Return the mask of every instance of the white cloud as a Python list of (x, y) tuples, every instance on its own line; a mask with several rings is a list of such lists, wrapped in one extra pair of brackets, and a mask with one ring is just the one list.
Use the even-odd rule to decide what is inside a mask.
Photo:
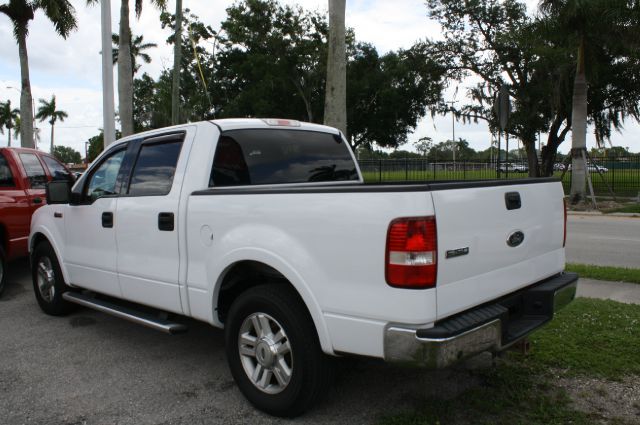
[[(30, 26), (28, 45), (34, 99), (48, 98), (56, 93), (58, 106), (69, 113), (69, 119), (56, 126), (56, 143), (64, 144), (84, 153), (84, 141), (97, 133), (102, 124), (101, 78), (100, 6), (86, 7), (84, 1), (75, 1), (79, 28), (66, 41), (56, 35), (50, 22), (39, 11)], [(382, 52), (408, 47), (421, 38), (439, 36), (438, 26), (428, 20), (424, 0), (348, 0), (345, 23), (355, 29), (358, 40), (372, 43)], [(144, 35), (145, 41), (157, 43), (159, 47), (150, 51), (153, 60), (151, 64), (143, 64), (141, 71), (156, 76), (165, 68), (172, 66), (172, 47), (165, 43), (170, 31), (160, 28), (159, 13), (149, 2), (145, 2), (141, 17), (138, 21), (131, 11), (132, 33)], [(0, 15), (0, 89), (0, 99), (10, 99), (17, 106), (19, 102), (18, 92), (5, 86), (19, 87), (20, 70), (17, 49), (10, 22), (4, 15)], [(225, 16), (225, 11), (234, 1), (183, 0), (183, 7), (189, 8), (204, 22), (217, 29)], [(451, 118), (447, 117), (436, 117), (435, 122), (429, 117), (423, 119), (409, 140), (414, 141), (423, 136), (431, 136), (436, 142), (451, 138)], [(476, 149), (487, 149), (490, 136), (484, 124), (456, 124), (456, 138), (463, 137)], [(630, 146), (634, 151), (640, 151), (640, 124), (629, 122), (623, 134), (613, 134), (614, 145)], [(285, 4), (293, 5), (298, 4), (307, 9), (326, 13), (328, 0), (281, 0)], [(49, 125), (38, 123), (42, 136), (41, 148), (49, 150)], [(112, 0), (112, 28), (117, 32), (119, 17), (119, 1)], [(530, 13), (535, 12), (539, 0), (526, 0)], [(175, 10), (175, 1), (170, 1), (167, 8), (171, 11)], [(6, 145), (6, 137), (0, 137), (0, 146)], [(560, 150), (566, 151), (570, 143), (565, 143)], [(594, 146), (594, 139), (590, 137), (589, 146)]]

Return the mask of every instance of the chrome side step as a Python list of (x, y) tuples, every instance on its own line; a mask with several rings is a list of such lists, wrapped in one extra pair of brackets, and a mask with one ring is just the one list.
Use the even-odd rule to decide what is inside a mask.
[(65, 292), (62, 296), (66, 301), (86, 307), (148, 327), (163, 332), (170, 334), (176, 334), (186, 332), (188, 328), (185, 325), (172, 322), (155, 316), (151, 314), (135, 310), (132, 308), (123, 306), (104, 300), (95, 298), (86, 294), (75, 292)]

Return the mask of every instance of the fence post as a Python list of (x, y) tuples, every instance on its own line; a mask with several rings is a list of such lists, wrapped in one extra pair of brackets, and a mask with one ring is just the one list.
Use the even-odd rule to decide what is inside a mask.
[(405, 181), (407, 181), (409, 180), (408, 177), (409, 168), (408, 163), (408, 157), (405, 157)]
[(615, 185), (614, 187), (615, 181), (615, 177), (616, 161), (617, 163), (615, 156), (610, 164), (611, 164), (612, 171), (611, 186), (612, 193), (613, 191), (615, 194)]
[(465, 159), (463, 162), (463, 180), (466, 180), (466, 170), (467, 172), (466, 167), (467, 169), (466, 164), (467, 163)]
[(383, 182), (382, 181), (382, 160), (380, 157), (379, 162), (379, 183)]

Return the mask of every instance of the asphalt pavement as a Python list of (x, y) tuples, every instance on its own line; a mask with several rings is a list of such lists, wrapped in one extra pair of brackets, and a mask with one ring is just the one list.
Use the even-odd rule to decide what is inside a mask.
[(566, 253), (567, 262), (635, 268), (640, 268), (640, 218), (634, 217), (602, 216), (588, 215), (568, 215)]
[[(448, 399), (483, 383), (473, 369), (492, 367), (491, 355), (485, 354), (445, 370), (431, 371), (393, 366), (377, 360), (358, 358), (336, 360), (336, 380), (325, 401), (307, 414), (292, 421), (270, 417), (254, 409), (242, 396), (230, 375), (225, 358), (223, 332), (203, 323), (183, 318), (189, 329), (187, 334), (170, 336), (91, 310), (82, 308), (67, 317), (50, 317), (41, 312), (34, 298), (27, 260), (11, 263), (6, 291), (0, 299), (0, 424), (92, 425), (165, 424), (266, 424), (283, 423), (326, 424), (368, 424), (377, 422), (384, 416), (419, 408), (426, 399)], [(578, 295), (640, 303), (640, 286), (581, 280)]]
[(50, 317), (41, 312), (35, 300), (26, 261), (12, 263), (6, 291), (0, 299), (0, 425), (37, 424), (49, 425), (246, 424), (302, 423), (307, 424), (371, 424), (388, 415), (418, 408), (426, 398), (451, 398), (470, 388), (481, 384), (480, 377), (470, 371), (478, 367), (492, 367), (491, 355), (483, 355), (450, 369), (439, 371), (428, 371), (394, 366), (372, 359), (339, 359), (335, 382), (326, 399), (317, 407), (300, 418), (287, 421), (265, 415), (253, 408), (244, 398), (233, 381), (225, 360), (223, 332), (203, 323), (184, 319), (190, 328), (186, 334), (171, 336), (91, 310), (82, 308), (67, 317)]

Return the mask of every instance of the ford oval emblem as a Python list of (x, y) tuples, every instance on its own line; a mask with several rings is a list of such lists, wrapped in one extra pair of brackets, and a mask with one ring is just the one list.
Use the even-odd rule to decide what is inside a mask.
[(507, 240), (507, 244), (511, 247), (515, 247), (521, 245), (524, 240), (525, 236), (523, 232), (521, 231), (516, 231), (512, 233), (509, 236)]

